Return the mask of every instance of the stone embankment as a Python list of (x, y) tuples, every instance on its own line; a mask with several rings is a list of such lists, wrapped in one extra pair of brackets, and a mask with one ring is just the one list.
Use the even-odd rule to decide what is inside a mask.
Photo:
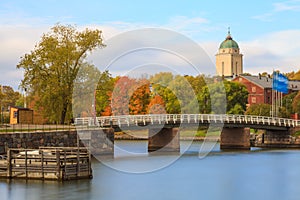
[(74, 130), (58, 130), (38, 132), (22, 132), (4, 133), (0, 133), (0, 154), (6, 154), (7, 149), (11, 148), (20, 149), (37, 149), (41, 147), (84, 147), (82, 146), (90, 147), (91, 153), (96, 154), (102, 154), (100, 153), (108, 154), (112, 154), (113, 152), (114, 136), (113, 129), (98, 129), (94, 130), (82, 130), (78, 131)]
[(272, 134), (267, 131), (264, 133), (263, 133), (256, 135), (252, 135), (251, 144), (254, 147), (273, 148), (300, 148), (300, 136), (295, 136), (283, 133), (283, 132), (274, 133), (274, 131)]

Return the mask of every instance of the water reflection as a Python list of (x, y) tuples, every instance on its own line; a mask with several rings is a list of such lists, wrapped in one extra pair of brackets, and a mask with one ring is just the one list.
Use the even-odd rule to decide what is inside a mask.
[[(110, 168), (98, 162), (93, 162), (93, 172), (94, 178), (91, 180), (83, 180), (60, 183), (53, 181), (35, 181), (13, 180), (9, 181), (5, 180), (0, 180), (0, 190), (1, 200), (9, 199), (13, 200), (18, 199), (28, 199), (32, 200), (39, 199), (47, 200), (54, 199), (89, 199), (94, 200), (99, 199), (104, 200), (119, 199), (126, 200), (139, 199), (143, 200), (166, 199), (243, 199), (270, 199), (274, 200), (289, 199), (299, 199), (300, 193), (299, 187), (300, 183), (300, 150), (269, 150), (253, 149), (252, 151), (238, 152), (223, 152), (219, 150), (219, 146), (216, 146), (211, 154), (204, 159), (198, 159), (199, 143), (194, 143), (188, 151), (178, 160), (174, 164), (153, 173), (137, 174), (124, 173)], [(110, 161), (114, 164), (120, 166), (133, 165), (150, 165), (155, 162), (159, 162), (164, 159), (168, 159), (168, 155), (160, 155), (158, 156), (147, 156), (135, 158), (131, 157), (122, 158), (120, 156), (116, 159)], [(118, 145), (124, 145), (124, 148), (137, 148), (136, 150), (140, 152), (145, 151), (145, 141), (132, 143), (130, 142), (122, 142)]]

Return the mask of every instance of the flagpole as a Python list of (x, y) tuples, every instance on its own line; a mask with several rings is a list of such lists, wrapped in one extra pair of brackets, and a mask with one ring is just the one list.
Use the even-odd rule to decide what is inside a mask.
[(274, 98), (275, 96), (273, 88), (272, 89), (272, 107), (271, 105), (272, 113), (271, 111), (272, 116), (270, 117), (274, 117), (274, 105), (275, 101)]
[(271, 114), (271, 117), (274, 117), (274, 107), (275, 99), (274, 101), (275, 96), (274, 89), (274, 80), (275, 82), (274, 77), (275, 79), (274, 68), (273, 70), (273, 74), (272, 89), (272, 95), (271, 93), (272, 97)]
[(276, 89), (276, 95), (275, 104), (276, 102), (275, 107), (275, 111), (276, 109), (275, 113), (275, 117), (278, 117), (278, 92)]

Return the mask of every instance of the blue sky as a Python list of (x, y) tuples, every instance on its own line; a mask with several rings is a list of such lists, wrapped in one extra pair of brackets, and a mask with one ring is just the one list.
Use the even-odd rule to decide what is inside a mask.
[(1, 0), (0, 5), (0, 84), (8, 84), (16, 88), (22, 77), (22, 71), (16, 69), (16, 65), (19, 61), (21, 56), (33, 49), (35, 44), (39, 41), (42, 34), (49, 31), (50, 27), (59, 22), (63, 24), (75, 24), (80, 28), (88, 27), (102, 29), (105, 40), (125, 31), (148, 27), (154, 27), (171, 29), (187, 36), (203, 47), (213, 61), (219, 45), (226, 36), (228, 26), (230, 26), (233, 38), (239, 43), (241, 51), (244, 55), (244, 70), (253, 74), (265, 71), (271, 72), (274, 68), (286, 72), (294, 70), (298, 70), (300, 61), (300, 29), (299, 25), (300, 13), (300, 0), (285, 1), (277, 0), (254, 0), (250, 1), (230, 0), (225, 1), (209, 0), (203, 0), (185, 1), (181, 0), (163, 1), (154, 0), (150, 1), (112, 1), (90, 0), (82, 1), (72, 0), (45, 0), (41, 1), (35, 0)]

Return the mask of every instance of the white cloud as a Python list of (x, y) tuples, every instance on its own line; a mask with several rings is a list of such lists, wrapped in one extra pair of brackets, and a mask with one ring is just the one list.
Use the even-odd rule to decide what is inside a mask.
[(289, 1), (288, 1), (273, 3), (272, 6), (273, 7), (271, 11), (264, 13), (260, 15), (253, 16), (252, 18), (255, 19), (262, 21), (269, 22), (273, 20), (273, 18), (277, 13), (282, 12), (289, 11), (293, 11), (297, 12), (300, 11), (300, 1), (298, 0), (291, 0)]
[(299, 1), (287, 1), (285, 2), (275, 3), (273, 4), (274, 10), (275, 12), (290, 11), (300, 11), (300, 8)]
[[(271, 71), (275, 68), (286, 72), (299, 70), (300, 58), (300, 36), (300, 30), (288, 30), (286, 31), (276, 32), (261, 36), (251, 41), (236, 41), (239, 43), (241, 50), (244, 55), (244, 61), (245, 71), (255, 74), (264, 71)], [(8, 25), (2, 25), (0, 32), (0, 84), (7, 84), (13, 86), (16, 90), (22, 78), (22, 71), (15, 68), (21, 56), (33, 50), (34, 46), (40, 39), (43, 33), (47, 33), (52, 25), (27, 25), (21, 22), (16, 27), (14, 24)], [(91, 24), (84, 26), (79, 26), (78, 29), (89, 28), (97, 28), (103, 31), (104, 42), (121, 33), (139, 28), (155, 27), (168, 28), (177, 31), (190, 37), (201, 34), (201, 31), (208, 33), (210, 31), (216, 30), (217, 27), (212, 26), (208, 20), (203, 18), (189, 18), (182, 16), (173, 17), (167, 24), (152, 24), (130, 23), (119, 21), (108, 22), (101, 24)], [(210, 63), (215, 61), (215, 54), (217, 53), (219, 45), (222, 41), (208, 41), (199, 43), (209, 57), (211, 61), (207, 61), (204, 65), (210, 66)], [(161, 54), (155, 59), (168, 61), (170, 65), (179, 66), (179, 62), (170, 55)], [(199, 56), (198, 52), (193, 51), (189, 51), (186, 47), (188, 57), (193, 58)], [(118, 67), (114, 72), (123, 72)], [(175, 47), (178, 41), (174, 43)], [(204, 55), (203, 51), (201, 54)]]
[(252, 73), (256, 73), (264, 71), (270, 72), (277, 69), (285, 72), (294, 71), (298, 71), (300, 62), (300, 52), (299, 54), (300, 46), (300, 37), (299, 39), (300, 30), (286, 30), (288, 31), (283, 31), (271, 33), (263, 36), (259, 37), (252, 41), (240, 41), (240, 47), (244, 55), (245, 71)]
[(268, 22), (272, 21), (273, 13), (263, 13), (265, 14), (253, 16), (252, 19), (256, 19), (261, 21)]

